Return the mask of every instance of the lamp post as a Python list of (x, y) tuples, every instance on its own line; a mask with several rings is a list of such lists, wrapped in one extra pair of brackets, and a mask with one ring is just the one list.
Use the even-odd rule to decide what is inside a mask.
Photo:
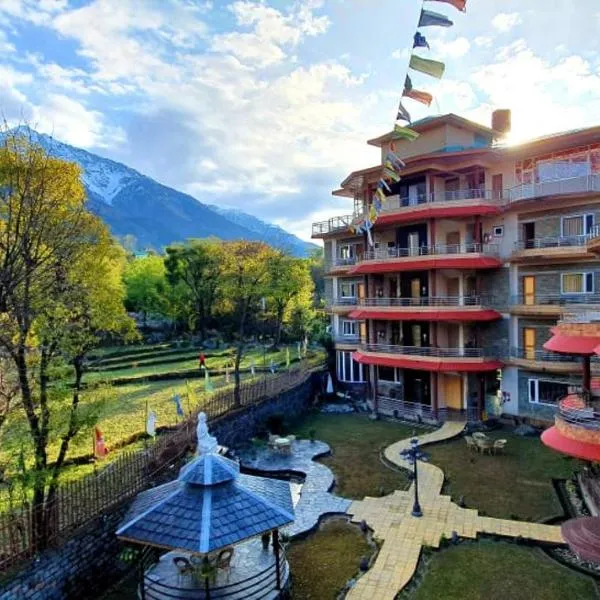
[(400, 454), (402, 458), (412, 463), (415, 494), (412, 512), (412, 516), (417, 517), (421, 517), (423, 513), (419, 502), (418, 491), (418, 460), (427, 461), (429, 457), (419, 448), (418, 439), (415, 438), (410, 440), (411, 446), (403, 450), (402, 450)]

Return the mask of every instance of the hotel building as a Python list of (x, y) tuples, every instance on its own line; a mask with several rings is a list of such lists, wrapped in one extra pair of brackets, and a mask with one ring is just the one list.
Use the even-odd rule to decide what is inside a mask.
[[(558, 354), (544, 348), (562, 314), (575, 310), (600, 310), (600, 257), (587, 246), (600, 220), (600, 127), (563, 132), (511, 146), (502, 142), (511, 124), (509, 111), (495, 111), (491, 129), (453, 114), (424, 119), (411, 125), (420, 135), (415, 141), (395, 140), (392, 132), (367, 142), (381, 151), (380, 164), (351, 173), (333, 194), (348, 198), (349, 214), (313, 224), (313, 238), (323, 239), (326, 265), (326, 292), (337, 356), (337, 381), (366, 395), (373, 409), (383, 414), (437, 421), (463, 414), (475, 420), (487, 413), (517, 415), (540, 421), (552, 420), (559, 401), (581, 382), (585, 362), (578, 355)], [(355, 235), (350, 228), (370, 208), (385, 156), (391, 148), (406, 163), (400, 182), (392, 184), (372, 231), (372, 247), (366, 234)], [(591, 378), (595, 374), (596, 358), (591, 359)]]

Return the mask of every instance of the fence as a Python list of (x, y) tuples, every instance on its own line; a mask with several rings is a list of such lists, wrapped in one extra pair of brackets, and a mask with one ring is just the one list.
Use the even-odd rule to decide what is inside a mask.
[[(124, 502), (150, 486), (155, 478), (166, 468), (185, 455), (195, 442), (197, 414), (201, 411), (206, 412), (209, 423), (264, 401), (309, 380), (313, 371), (309, 365), (271, 377), (264, 377), (257, 381), (241, 383), (239, 401), (236, 405), (233, 389), (219, 391), (203, 401), (188, 418), (172, 430), (158, 437), (155, 443), (141, 450), (125, 452), (105, 467), (77, 481), (62, 484), (59, 488), (56, 500), (45, 507), (45, 532), (48, 545), (56, 545), (97, 517)], [(34, 536), (34, 509), (28, 502), (19, 507), (0, 514), (0, 573), (35, 555), (39, 548)]]

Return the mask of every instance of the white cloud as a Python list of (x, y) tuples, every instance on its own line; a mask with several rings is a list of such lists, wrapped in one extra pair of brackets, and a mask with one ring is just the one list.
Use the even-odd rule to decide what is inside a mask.
[(491, 46), (493, 42), (493, 38), (489, 36), (478, 36), (474, 38), (474, 42), (476, 46), (484, 48), (487, 48)]
[(392, 58), (400, 60), (407, 59), (409, 58), (410, 54), (410, 53), (409, 49), (405, 47), (406, 48), (398, 49), (394, 50), (391, 54)]
[(436, 55), (442, 57), (458, 58), (467, 54), (471, 47), (471, 45), (468, 39), (464, 37), (460, 37), (450, 41), (438, 39), (432, 39), (431, 44), (432, 52)]
[(511, 13), (500, 13), (495, 16), (492, 20), (492, 24), (494, 28), (503, 33), (508, 32), (516, 26), (522, 23), (522, 19), (520, 14), (516, 12)]

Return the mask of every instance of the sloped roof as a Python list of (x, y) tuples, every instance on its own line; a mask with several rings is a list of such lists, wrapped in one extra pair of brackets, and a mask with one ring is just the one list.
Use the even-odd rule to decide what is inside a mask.
[(186, 550), (196, 553), (208, 553), (282, 526), (294, 521), (294, 513), (289, 483), (284, 481), (240, 474), (238, 464), (219, 456), (210, 454), (197, 457), (182, 469), (177, 480), (139, 494), (117, 530), (117, 537), (130, 541), (170, 549)]

